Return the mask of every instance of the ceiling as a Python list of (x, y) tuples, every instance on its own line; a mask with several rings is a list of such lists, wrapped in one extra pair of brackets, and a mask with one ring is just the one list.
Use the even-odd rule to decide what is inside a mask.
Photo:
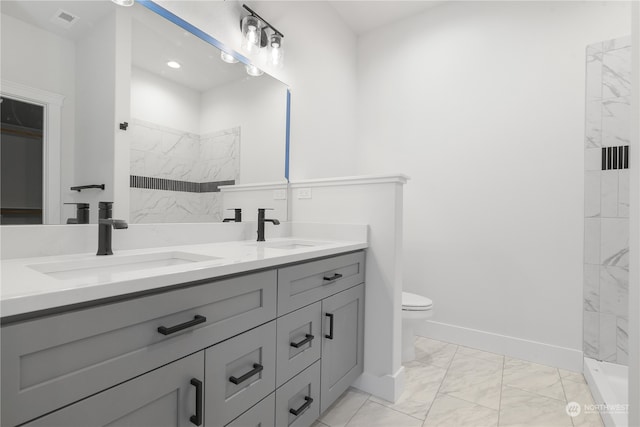
[(380, 27), (424, 11), (445, 2), (447, 0), (415, 0), (411, 1), (395, 0), (382, 0), (364, 1), (342, 0), (328, 0), (328, 3), (334, 8), (344, 21), (352, 30), (357, 35), (361, 35)]

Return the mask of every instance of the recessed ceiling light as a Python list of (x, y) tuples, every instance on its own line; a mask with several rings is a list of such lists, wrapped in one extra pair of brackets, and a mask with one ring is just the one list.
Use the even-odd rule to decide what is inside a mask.
[(179, 69), (181, 66), (181, 64), (175, 61), (168, 61), (167, 64), (170, 68)]

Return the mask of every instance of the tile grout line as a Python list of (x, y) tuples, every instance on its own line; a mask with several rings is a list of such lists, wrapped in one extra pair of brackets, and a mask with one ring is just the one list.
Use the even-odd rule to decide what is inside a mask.
[(456, 344), (456, 348), (448, 364), (444, 375), (436, 392), (435, 396), (428, 409), (423, 422), (423, 426), (424, 426), (433, 406), (433, 404), (438, 397), (439, 394), (443, 384), (445, 381), (452, 363), (457, 353), (460, 346)]
[(500, 417), (502, 406), (502, 394), (504, 383), (504, 374), (506, 359), (507, 358), (503, 355), (502, 371), (500, 387), (500, 394), (498, 408), (498, 415), (496, 427), (499, 427), (500, 423)]
[[(370, 401), (371, 394), (369, 392), (367, 397), (353, 414), (347, 421), (344, 425), (346, 427), (350, 422), (359, 412), (365, 404), (366, 402)], [(374, 403), (376, 402), (371, 402)]]
[[(561, 374), (560, 373), (559, 369), (556, 369), (560, 378), (561, 385), (563, 390), (564, 398), (565, 396), (565, 401), (567, 404), (568, 406), (569, 401), (564, 384), (564, 382)], [(575, 427), (574, 417), (570, 416), (570, 419), (573, 426)]]

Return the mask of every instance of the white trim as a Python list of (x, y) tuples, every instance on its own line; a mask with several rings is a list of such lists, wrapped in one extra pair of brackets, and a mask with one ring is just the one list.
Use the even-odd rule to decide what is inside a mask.
[(246, 184), (230, 185), (220, 186), (219, 188), (221, 192), (228, 192), (251, 191), (271, 190), (280, 189), (286, 189), (287, 185), (286, 180), (282, 182), (270, 182), (262, 183)]
[(379, 398), (392, 402), (397, 401), (404, 390), (405, 376), (405, 371), (402, 365), (395, 374), (389, 375), (378, 376), (365, 371), (353, 384), (353, 386), (363, 391), (371, 394)]
[(350, 185), (379, 184), (394, 183), (406, 184), (410, 178), (406, 175), (402, 174), (391, 174), (387, 175), (369, 175), (328, 178), (301, 180), (290, 182), (290, 188), (309, 187), (341, 186)]
[(583, 356), (582, 351), (524, 339), (433, 321), (424, 321), (415, 326), (415, 331), (417, 335), (491, 352), (546, 365), (578, 372), (582, 372)]
[(43, 224), (60, 224), (62, 212), (61, 193), (61, 168), (60, 164), (61, 124), (61, 110), (65, 97), (59, 94), (2, 79), (0, 83), (0, 93), (9, 97), (44, 106), (43, 156), (44, 164), (43, 183)]

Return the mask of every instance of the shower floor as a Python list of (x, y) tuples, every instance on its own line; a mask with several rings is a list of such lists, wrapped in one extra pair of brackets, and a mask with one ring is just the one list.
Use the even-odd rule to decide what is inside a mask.
[(623, 406), (628, 408), (628, 368), (622, 365), (599, 361), (585, 357), (584, 362), (584, 374), (591, 391), (596, 404), (605, 405), (610, 405), (605, 410), (601, 411), (601, 415), (606, 427), (624, 427), (628, 426), (628, 411), (623, 410)]

